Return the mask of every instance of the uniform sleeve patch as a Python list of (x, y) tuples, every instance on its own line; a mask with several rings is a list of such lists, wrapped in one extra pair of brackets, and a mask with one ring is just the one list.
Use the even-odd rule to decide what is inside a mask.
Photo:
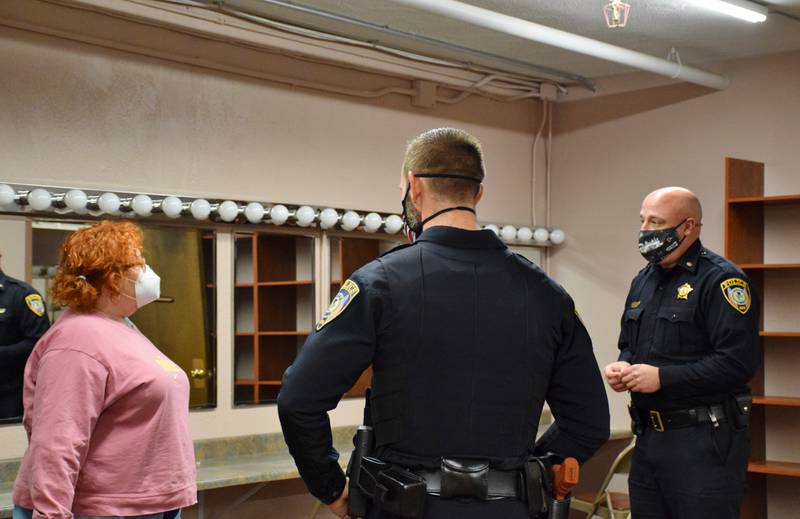
[(724, 281), (720, 284), (723, 294), (728, 303), (735, 309), (742, 314), (746, 314), (750, 308), (752, 299), (748, 283), (742, 279), (736, 278), (732, 278)]
[(25, 297), (25, 301), (27, 306), (36, 316), (40, 317), (44, 315), (45, 311), (45, 306), (41, 296), (38, 294), (31, 294)]
[(344, 312), (344, 311), (360, 292), (359, 286), (354, 281), (347, 279), (332, 301), (330, 305), (316, 326), (317, 331), (321, 330), (322, 328)]

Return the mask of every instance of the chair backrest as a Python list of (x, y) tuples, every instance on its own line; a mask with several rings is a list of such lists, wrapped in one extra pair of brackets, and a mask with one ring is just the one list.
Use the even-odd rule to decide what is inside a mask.
[(634, 437), (630, 444), (625, 447), (617, 456), (610, 466), (609, 470), (601, 486), (598, 490), (596, 500), (602, 497), (615, 474), (627, 474), (630, 470), (632, 456), (635, 446), (636, 438)]

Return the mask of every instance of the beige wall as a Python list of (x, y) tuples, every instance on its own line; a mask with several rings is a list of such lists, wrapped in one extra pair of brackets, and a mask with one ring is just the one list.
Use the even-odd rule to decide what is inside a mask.
[(16, 217), (0, 217), (0, 253), (2, 257), (0, 261), (0, 267), (6, 275), (28, 282), (31, 282), (31, 240), (30, 225), (25, 219)]
[[(800, 148), (798, 144), (798, 121), (800, 117), (800, 52), (724, 64), (732, 85), (723, 92), (711, 92), (687, 85), (668, 85), (637, 92), (615, 94), (557, 105), (552, 203), (553, 219), (568, 232), (567, 245), (554, 251), (551, 272), (572, 294), (593, 338), (601, 366), (616, 359), (620, 317), (630, 281), (644, 264), (636, 248), (638, 213), (643, 195), (663, 185), (682, 185), (697, 192), (704, 206), (703, 242), (708, 247), (723, 254), (723, 158), (728, 156), (765, 162), (766, 194), (800, 193)], [(783, 210), (769, 212), (765, 254), (767, 261), (777, 262), (790, 257), (800, 258), (797, 212)], [(784, 274), (794, 280), (793, 288), (780, 291), (781, 279), (768, 285), (765, 306), (775, 329), (797, 330), (797, 309), (800, 302), (796, 274)], [(783, 441), (796, 434), (799, 416), (795, 413), (775, 423), (775, 434), (768, 439), (768, 457), (800, 462), (796, 443)], [(785, 388), (790, 385), (798, 397), (795, 373), (800, 369), (800, 358), (796, 350), (781, 373), (767, 372), (767, 387)], [(612, 399), (613, 425), (620, 428), (627, 424), (626, 395), (613, 394)], [(784, 499), (769, 503), (775, 517), (786, 517), (774, 507), (788, 506)], [(775, 362), (767, 351), (767, 367)], [(781, 374), (795, 379), (781, 380)]]
[[(437, 126), (459, 126), (478, 136), (486, 149), (489, 172), (480, 217), (491, 222), (529, 224), (532, 127), (538, 118), (537, 102), (501, 103), (474, 96), (459, 104), (428, 109), (412, 107), (408, 97), (394, 96), (369, 101), (290, 88), (235, 75), (0, 27), (0, 98), (3, 102), (3, 116), (0, 120), (0, 156), (5, 157), (0, 176), (4, 181), (37, 183), (219, 197), (327, 205), (364, 210), (398, 211), (400, 194), (397, 186), (405, 141), (422, 131)], [(405, 84), (409, 82), (341, 69), (336, 80), (353, 88)], [(270, 60), (274, 57), (249, 51), (251, 60)], [(313, 63), (292, 66), (313, 69)]]

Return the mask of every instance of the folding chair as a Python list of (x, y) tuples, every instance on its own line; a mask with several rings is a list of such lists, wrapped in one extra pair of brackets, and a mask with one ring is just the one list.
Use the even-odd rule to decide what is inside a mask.
[(601, 486), (596, 494), (588, 493), (575, 496), (571, 499), (571, 508), (583, 512), (587, 513), (586, 518), (589, 519), (596, 515), (606, 519), (630, 519), (630, 500), (627, 493), (613, 492), (606, 490), (615, 474), (629, 474), (631, 460), (635, 444), (635, 439), (622, 450), (610, 466), (609, 470)]

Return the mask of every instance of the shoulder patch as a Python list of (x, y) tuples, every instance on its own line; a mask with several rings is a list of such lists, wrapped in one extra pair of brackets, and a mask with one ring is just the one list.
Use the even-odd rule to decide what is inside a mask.
[(33, 313), (39, 317), (43, 316), (45, 312), (45, 306), (43, 300), (39, 294), (31, 294), (27, 296), (26, 295), (25, 300), (26, 304)]
[(344, 311), (360, 292), (359, 286), (353, 281), (349, 279), (344, 283), (339, 291), (333, 299), (329, 307), (325, 312), (320, 320), (316, 325), (315, 329), (318, 331), (337, 317)]
[(724, 296), (728, 303), (735, 309), (742, 314), (746, 314), (750, 308), (752, 299), (748, 283), (740, 278), (731, 278), (722, 282), (720, 286)]

